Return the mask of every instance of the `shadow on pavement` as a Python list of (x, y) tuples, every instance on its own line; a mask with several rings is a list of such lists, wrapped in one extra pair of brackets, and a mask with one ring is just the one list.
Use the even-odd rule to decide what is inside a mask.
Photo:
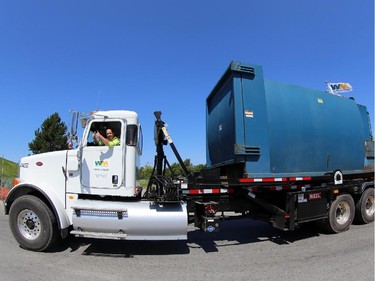
[(279, 245), (286, 245), (297, 241), (319, 236), (320, 234), (314, 225), (308, 224), (303, 225), (302, 227), (294, 231), (283, 231), (275, 228), (264, 222), (245, 219), (223, 222), (221, 226), (220, 232), (208, 234), (203, 233), (199, 230), (196, 230), (189, 233), (189, 238), (188, 243), (192, 243), (201, 248), (206, 252), (216, 252), (219, 248), (231, 245), (239, 245), (263, 242), (269, 241)]
[(320, 234), (314, 226), (307, 224), (300, 228), (292, 232), (279, 230), (266, 223), (245, 219), (222, 222), (220, 232), (214, 233), (205, 233), (193, 228), (189, 225), (188, 241), (134, 241), (126, 240), (122, 241), (78, 238), (71, 236), (65, 241), (62, 246), (54, 251), (64, 251), (69, 249), (74, 252), (86, 247), (83, 251), (81, 255), (96, 256), (103, 256), (123, 258), (131, 258), (138, 255), (164, 255), (189, 254), (191, 249), (199, 248), (203, 250), (207, 253), (214, 252), (218, 252), (220, 248), (228, 246), (240, 246), (246, 244), (257, 243), (269, 241), (278, 245), (286, 245), (297, 241), (319, 236)]

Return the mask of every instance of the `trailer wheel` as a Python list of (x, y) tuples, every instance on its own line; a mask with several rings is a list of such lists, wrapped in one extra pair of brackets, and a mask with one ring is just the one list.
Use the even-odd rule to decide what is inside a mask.
[(363, 224), (367, 224), (374, 221), (374, 209), (375, 211), (374, 202), (374, 188), (369, 188), (365, 190), (361, 196), (360, 200), (357, 202), (355, 212), (355, 221), (358, 223)]
[(25, 195), (15, 200), (10, 209), (9, 216), (9, 221), (11, 230), (15, 238), (20, 245), (22, 247), (28, 250), (37, 251), (42, 251), (51, 247), (56, 242), (58, 235), (56, 220), (52, 212), (43, 201), (36, 197), (29, 195)]
[(355, 207), (353, 198), (347, 194), (344, 194), (337, 196), (335, 200), (332, 204), (329, 210), (328, 214), (328, 218), (323, 221), (325, 227), (329, 232), (334, 233), (339, 233), (348, 230), (353, 221), (354, 217)]

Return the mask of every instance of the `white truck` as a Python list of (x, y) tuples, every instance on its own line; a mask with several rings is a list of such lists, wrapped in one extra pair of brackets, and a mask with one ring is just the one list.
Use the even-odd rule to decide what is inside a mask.
[[(11, 190), (5, 203), (6, 211), (9, 215), (11, 229), (17, 241), (26, 249), (37, 251), (42, 251), (54, 244), (59, 237), (65, 238), (69, 233), (83, 237), (143, 240), (164, 240), (187, 239), (187, 211), (186, 204), (182, 202), (176, 202), (172, 204), (160, 204), (152, 200), (140, 200), (141, 190), (137, 177), (139, 166), (139, 158), (142, 152), (142, 130), (136, 113), (131, 111), (98, 111), (84, 119), (87, 123), (81, 141), (76, 149), (34, 155), (22, 158), (19, 164), (19, 177), (16, 181), (15, 187)], [(111, 128), (120, 141), (120, 145), (110, 148), (106, 146), (97, 146), (92, 143), (92, 133), (97, 130), (103, 134), (107, 128)]]
[[(156, 152), (154, 168), (146, 189), (143, 193), (137, 180), (142, 149), (142, 132), (137, 113), (123, 110), (113, 111), (99, 111), (83, 118), (84, 131), (81, 140), (74, 149), (34, 155), (22, 158), (19, 163), (19, 175), (5, 202), (5, 213), (9, 215), (10, 229), (20, 245), (28, 250), (43, 251), (70, 234), (83, 237), (111, 239), (148, 240), (187, 240), (187, 225), (192, 222), (204, 232), (217, 232), (221, 219), (250, 218), (261, 219), (282, 230), (293, 230), (303, 223), (316, 221), (332, 233), (347, 231), (354, 220), (360, 223), (370, 223), (374, 221), (374, 143), (366, 107), (356, 104), (354, 100), (335, 96), (323, 92), (287, 85), (266, 84), (263, 80), (262, 69), (258, 66), (232, 63), (207, 99), (206, 135), (208, 168), (193, 176), (186, 168), (161, 118), (161, 112), (155, 112), (155, 140)], [(185, 178), (167, 177), (165, 172), (170, 166), (164, 154), (163, 145), (169, 145), (183, 169)], [(93, 145), (92, 133), (98, 131), (103, 135), (108, 127), (120, 139), (120, 145), (112, 147)], [(70, 133), (73, 140), (77, 139), (77, 128), (79, 113), (75, 112)], [(294, 113), (297, 109), (300, 113), (297, 123)]]

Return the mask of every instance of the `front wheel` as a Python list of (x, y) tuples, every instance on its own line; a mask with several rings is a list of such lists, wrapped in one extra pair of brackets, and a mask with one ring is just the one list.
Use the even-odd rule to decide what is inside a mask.
[(35, 251), (43, 251), (51, 247), (56, 242), (58, 235), (56, 220), (52, 212), (44, 202), (35, 196), (25, 195), (15, 200), (10, 209), (9, 218), (10, 227), (13, 234), (18, 243), (25, 249)]
[(337, 196), (334, 202), (332, 202), (331, 206), (328, 213), (328, 218), (323, 221), (325, 229), (332, 233), (339, 233), (348, 230), (354, 219), (355, 207), (353, 197), (348, 194), (344, 194)]

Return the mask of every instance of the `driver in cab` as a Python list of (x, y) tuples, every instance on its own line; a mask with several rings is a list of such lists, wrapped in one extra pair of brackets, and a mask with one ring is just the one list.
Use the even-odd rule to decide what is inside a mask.
[(93, 139), (95, 144), (101, 146), (107, 145), (107, 146), (111, 148), (115, 146), (120, 145), (120, 141), (119, 140), (113, 133), (112, 129), (108, 128), (106, 131), (106, 134), (107, 138), (106, 138), (100, 134), (101, 133), (97, 131), (93, 133)]

